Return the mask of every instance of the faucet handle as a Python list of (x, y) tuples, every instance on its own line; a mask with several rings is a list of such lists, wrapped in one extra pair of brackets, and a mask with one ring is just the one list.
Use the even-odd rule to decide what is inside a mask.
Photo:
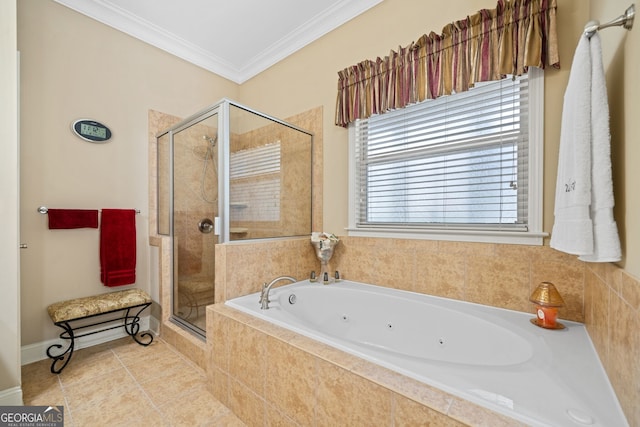
[(265, 297), (265, 292), (268, 286), (269, 285), (265, 282), (264, 282), (261, 289), (260, 299), (259, 302), (262, 303)]

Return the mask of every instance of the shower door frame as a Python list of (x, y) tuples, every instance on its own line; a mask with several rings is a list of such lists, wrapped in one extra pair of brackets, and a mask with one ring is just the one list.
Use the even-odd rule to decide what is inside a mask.
[[(198, 337), (206, 340), (206, 331), (196, 326), (192, 323), (175, 314), (175, 290), (176, 282), (175, 259), (177, 255), (175, 250), (174, 207), (174, 172), (175, 168), (174, 145), (174, 135), (210, 118), (217, 114), (218, 130), (218, 141), (220, 141), (220, 130), (223, 125), (224, 120), (220, 111), (220, 104), (218, 103), (190, 116), (186, 119), (171, 127), (168, 132), (169, 138), (169, 155), (170, 159), (169, 180), (169, 190), (170, 194), (169, 203), (169, 233), (171, 244), (170, 286), (171, 290), (170, 308), (171, 310), (169, 320), (177, 324)], [(218, 216), (214, 217), (214, 235), (218, 237), (218, 242), (221, 243), (224, 241), (222, 237), (218, 232), (219, 224), (223, 221), (219, 221), (221, 205), (224, 199), (221, 195), (220, 191), (221, 187), (221, 177), (223, 173), (218, 166), (218, 174), (217, 178), (218, 186), (218, 202), (217, 204)], [(218, 143), (218, 165), (221, 165), (222, 151), (226, 151), (223, 147), (225, 143)], [(214, 297), (215, 299), (215, 262), (214, 264)]]
[[(188, 117), (156, 135), (156, 138), (169, 134), (169, 194), (169, 235), (171, 243), (170, 251), (171, 255), (170, 276), (171, 299), (170, 304), (171, 312), (168, 319), (202, 339), (206, 339), (206, 331), (199, 328), (174, 314), (175, 269), (174, 226), (174, 135), (217, 114), (218, 126), (218, 213), (214, 220), (214, 233), (218, 238), (218, 244), (233, 242), (230, 238), (230, 182), (229, 178), (230, 136), (230, 105), (310, 136), (311, 168), (313, 164), (313, 154), (314, 136), (311, 132), (272, 116), (260, 112), (223, 97), (220, 101)], [(313, 206), (310, 211), (310, 224), (313, 224)], [(313, 188), (313, 174), (310, 175), (311, 187)], [(311, 197), (309, 202), (313, 203), (313, 190), (311, 191)], [(215, 271), (214, 273), (214, 300), (215, 298)], [(241, 242), (251, 241), (253, 239), (246, 239)]]

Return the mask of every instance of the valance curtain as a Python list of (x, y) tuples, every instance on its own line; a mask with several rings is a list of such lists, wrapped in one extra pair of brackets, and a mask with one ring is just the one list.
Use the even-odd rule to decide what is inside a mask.
[(344, 127), (356, 120), (402, 107), (417, 102), (467, 90), (477, 82), (499, 80), (509, 75), (519, 76), (527, 72), (529, 65), (545, 69), (546, 65), (559, 68), (556, 27), (556, 0), (499, 0), (496, 8), (491, 10), (484, 9), (474, 15), (444, 26), (441, 36), (432, 32), (407, 46), (391, 52), (384, 59), (366, 60), (338, 72), (338, 89), (335, 124)]

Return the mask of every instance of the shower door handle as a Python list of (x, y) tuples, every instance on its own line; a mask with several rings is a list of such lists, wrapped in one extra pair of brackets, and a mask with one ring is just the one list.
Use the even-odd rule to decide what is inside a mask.
[(204, 218), (198, 223), (198, 227), (201, 233), (207, 234), (212, 232), (214, 229), (214, 225), (212, 220), (208, 218)]

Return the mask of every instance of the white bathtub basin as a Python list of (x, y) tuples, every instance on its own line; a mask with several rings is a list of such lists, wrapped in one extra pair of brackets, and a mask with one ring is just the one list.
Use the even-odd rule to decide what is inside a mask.
[(563, 330), (546, 330), (531, 324), (529, 320), (533, 315), (469, 303), (347, 281), (326, 285), (305, 281), (273, 289), (270, 296), (270, 310), (261, 310), (257, 293), (226, 301), (227, 305), (320, 341), (514, 418), (532, 426), (550, 427), (575, 426), (623, 427), (628, 425), (583, 324), (561, 321), (567, 327)]

